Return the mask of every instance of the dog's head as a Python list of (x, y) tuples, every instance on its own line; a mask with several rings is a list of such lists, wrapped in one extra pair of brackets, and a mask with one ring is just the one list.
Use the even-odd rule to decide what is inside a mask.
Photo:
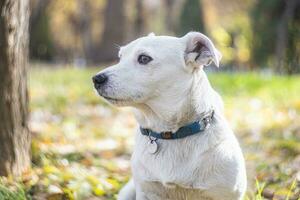
[(94, 86), (99, 95), (103, 97), (111, 103), (120, 106), (134, 106), (140, 104), (145, 104), (150, 101), (157, 100), (163, 100), (160, 98), (175, 98), (179, 95), (183, 95), (184, 91), (188, 90), (195, 72), (201, 70), (203, 66), (208, 65), (213, 61), (217, 67), (222, 56), (215, 47), (209, 38), (202, 34), (197, 32), (191, 32), (180, 38), (165, 36), (156, 36), (153, 34), (138, 39), (120, 48), (119, 55), (120, 60), (117, 64), (107, 68), (93, 77)]

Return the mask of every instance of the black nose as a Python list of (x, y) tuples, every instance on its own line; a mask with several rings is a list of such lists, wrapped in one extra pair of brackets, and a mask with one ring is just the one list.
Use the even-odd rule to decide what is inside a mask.
[(103, 73), (96, 75), (92, 78), (93, 80), (93, 81), (95, 88), (99, 88), (100, 87), (106, 83), (108, 79), (108, 76)]

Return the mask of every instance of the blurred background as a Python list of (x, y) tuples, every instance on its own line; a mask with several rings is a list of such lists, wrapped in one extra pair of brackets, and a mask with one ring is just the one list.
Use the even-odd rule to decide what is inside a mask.
[(134, 143), (133, 140), (136, 123), (129, 108), (118, 109), (106, 103), (94, 93), (91, 78), (95, 73), (117, 61), (118, 46), (124, 45), (130, 41), (153, 32), (157, 35), (166, 35), (182, 36), (190, 31), (199, 31), (209, 36), (223, 55), (220, 68), (207, 67), (208, 75), (213, 87), (220, 93), (224, 100), (226, 115), (239, 140), (246, 159), (248, 178), (248, 189), (244, 200), (300, 200), (300, 75), (300, 0), (63, 0), (30, 0), (29, 79), (30, 113), (29, 127), (32, 134), (32, 169), (25, 173), (17, 181), (10, 178), (0, 178), (0, 200), (16, 200), (31, 199), (44, 200), (77, 199), (81, 200), (116, 199), (118, 191), (130, 177), (130, 157)]
[(237, 70), (247, 70), (260, 69), (288, 74), (300, 72), (300, 46), (300, 9), (298, 0), (200, 0), (102, 0), (31, 0), (30, 35), (30, 56), (32, 60), (54, 63), (71, 63), (79, 67), (91, 66), (105, 62), (115, 61), (117, 57), (118, 45), (123, 45), (132, 40), (152, 32), (158, 35), (165, 34), (169, 35), (182, 36), (190, 31), (200, 31), (212, 38), (224, 56), (222, 62), (226, 69)]

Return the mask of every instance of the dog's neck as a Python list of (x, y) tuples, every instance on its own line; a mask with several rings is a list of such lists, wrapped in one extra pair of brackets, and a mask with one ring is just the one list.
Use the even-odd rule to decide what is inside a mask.
[(193, 122), (199, 120), (199, 117), (203, 115), (203, 113), (208, 111), (213, 108), (214, 102), (214, 92), (210, 84), (204, 71), (200, 70), (200, 71), (194, 73), (192, 80), (188, 86), (184, 91), (178, 92), (175, 97), (162, 99), (163, 102), (156, 104), (148, 104), (138, 105), (135, 111), (135, 115), (138, 122), (141, 127), (150, 129), (154, 131), (160, 132), (167, 131), (171, 131), (175, 132), (181, 127)]

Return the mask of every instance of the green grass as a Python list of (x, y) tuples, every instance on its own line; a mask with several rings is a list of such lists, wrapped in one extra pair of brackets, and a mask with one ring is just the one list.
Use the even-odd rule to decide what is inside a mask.
[(26, 194), (24, 190), (20, 185), (16, 184), (9, 184), (5, 183), (5, 184), (0, 180), (0, 200), (22, 200), (26, 199)]
[(273, 75), (254, 73), (217, 73), (210, 75), (210, 79), (214, 87), (220, 92), (223, 97), (227, 98), (246, 97), (246, 98), (259, 97), (266, 101), (267, 100), (280, 105), (284, 104), (288, 105), (292, 101), (299, 101), (300, 81), (300, 76), (285, 76)]
[[(101, 199), (115, 199), (117, 192), (130, 176), (130, 166), (129, 161), (133, 143), (132, 133), (135, 123), (130, 111), (126, 109), (116, 109), (103, 102), (94, 92), (91, 77), (101, 69), (91, 68), (85, 69), (63, 68), (39, 68), (35, 67), (30, 70), (30, 107), (31, 113), (30, 128), (34, 134), (32, 147), (33, 161), (33, 169), (22, 178), (20, 189), (13, 189), (10, 184), (0, 182), (0, 200), (2, 195), (8, 195), (20, 194), (20, 199), (25, 199), (24, 193), (30, 198), (44, 197), (50, 199), (75, 199), (84, 200), (92, 198)], [(259, 200), (272, 199), (298, 200), (300, 194), (299, 181), (297, 174), (300, 170), (299, 162), (300, 154), (300, 76), (285, 77), (255, 73), (210, 73), (209, 78), (212, 85), (221, 95), (225, 103), (225, 113), (241, 144), (246, 159), (248, 176), (248, 190), (245, 200)], [(8, 199), (19, 199), (12, 197)]]
[[(79, 102), (91, 104), (99, 103), (99, 100), (96, 95), (92, 92), (93, 86), (91, 83), (91, 77), (98, 72), (100, 68), (77, 69), (71, 68), (55, 69), (43, 68), (41, 69), (33, 69), (30, 74), (31, 77), (30, 82), (31, 87), (35, 87), (32, 95), (37, 95), (42, 94), (39, 99), (37, 96), (31, 104), (35, 108), (40, 108), (53, 109), (58, 112), (65, 108), (70, 103)], [(289, 106), (291, 102), (299, 101), (300, 81), (300, 76), (283, 76), (254, 73), (213, 73), (208, 75), (213, 86), (222, 96), (226, 100), (231, 100), (235, 98), (249, 98), (258, 97), (273, 104), (273, 103), (280, 106)]]
[(68, 105), (76, 103), (93, 104), (99, 103), (99, 98), (94, 94), (92, 85), (91, 78), (97, 71), (96, 69), (78, 69), (70, 68), (56, 69), (42, 68), (40, 69), (33, 69), (30, 74), (30, 88), (32, 88), (31, 92), (32, 100), (31, 104), (32, 109), (41, 108), (50, 110), (56, 112), (60, 113), (64, 111)]

